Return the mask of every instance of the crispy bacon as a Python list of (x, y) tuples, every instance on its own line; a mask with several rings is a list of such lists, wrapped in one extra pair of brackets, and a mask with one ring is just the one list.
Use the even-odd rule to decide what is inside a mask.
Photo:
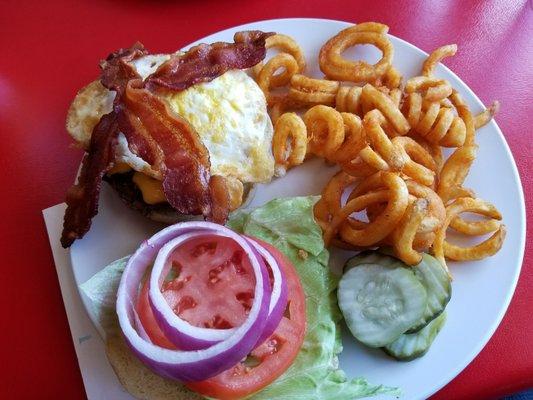
[(266, 53), (265, 42), (266, 38), (274, 34), (258, 31), (237, 32), (234, 36), (235, 43), (228, 43), (220, 42), (212, 44), (200, 44), (193, 47), (185, 53), (174, 55), (157, 69), (158, 70), (146, 79), (145, 86), (151, 90), (159, 88), (181, 91), (197, 83), (210, 81), (231, 69), (243, 69), (251, 67), (263, 60)]
[(235, 33), (233, 44), (226, 43), (204, 44), (196, 46), (183, 54), (173, 56), (143, 82), (130, 62), (149, 53), (140, 42), (128, 49), (122, 49), (110, 55), (101, 65), (102, 70), (101, 81), (104, 86), (116, 92), (113, 111), (102, 118), (93, 131), (89, 151), (83, 162), (79, 183), (71, 188), (67, 195), (67, 205), (61, 242), (64, 247), (68, 247), (87, 232), (98, 209), (98, 197), (103, 176), (113, 163), (118, 133), (123, 132), (127, 139), (130, 150), (142, 158), (162, 174), (165, 196), (172, 207), (182, 214), (201, 214), (214, 222), (225, 223), (229, 210), (229, 199), (225, 179), (219, 176), (210, 176), (209, 152), (191, 125), (174, 112), (156, 93), (161, 89), (181, 91), (197, 83), (209, 81), (232, 69), (248, 68), (260, 62), (266, 56), (265, 39), (272, 34), (257, 31)]
[(91, 221), (98, 211), (98, 199), (101, 186), (102, 178), (109, 168), (115, 156), (115, 148), (119, 131), (116, 114), (112, 112), (103, 116), (95, 127), (92, 133), (89, 151), (84, 157), (78, 182), (68, 190), (66, 199), (67, 207), (64, 217), (64, 224), (61, 239), (61, 243), (64, 248), (69, 247), (75, 240), (84, 236), (91, 226)]
[[(115, 159), (115, 151), (119, 130), (119, 122), (115, 110), (103, 116), (93, 130), (89, 149), (83, 160), (78, 183), (74, 185), (68, 190), (66, 198), (67, 208), (65, 212), (61, 243), (64, 248), (70, 247), (75, 240), (84, 236), (90, 228), (92, 219), (98, 212), (98, 203), (101, 186), (102, 178), (111, 167)], [(104, 86), (116, 91), (115, 105), (120, 103), (122, 93), (127, 82), (138, 75), (134, 68), (125, 63), (147, 54), (142, 44), (137, 43), (128, 49), (122, 49), (109, 55), (101, 64), (103, 71), (101, 79)]]
[(159, 157), (153, 165), (156, 169), (163, 172), (163, 189), (168, 202), (179, 212), (183, 214), (199, 214), (208, 215), (210, 211), (210, 197), (208, 189), (210, 164), (208, 150), (190, 124), (175, 113), (171, 111), (169, 107), (163, 100), (146, 89), (142, 87), (142, 80), (129, 81), (122, 100), (125, 108), (120, 111), (125, 114), (124, 120), (129, 122), (120, 127), (128, 140), (133, 139), (137, 136), (150, 137), (159, 150)]
[(128, 81), (132, 79), (138, 79), (140, 76), (130, 62), (136, 59), (148, 54), (148, 52), (140, 42), (136, 42), (133, 46), (127, 49), (121, 49), (109, 55), (105, 60), (101, 61), (100, 66), (102, 71), (100, 79), (103, 86), (118, 93), (115, 99), (115, 103), (118, 103)]

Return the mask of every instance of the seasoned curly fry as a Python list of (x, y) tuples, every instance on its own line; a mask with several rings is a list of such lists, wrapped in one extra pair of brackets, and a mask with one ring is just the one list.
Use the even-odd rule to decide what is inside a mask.
[[(347, 28), (326, 42), (320, 51), (319, 58), (319, 63), (321, 71), (330, 79), (357, 82), (371, 82), (381, 77), (390, 69), (394, 51), (392, 44), (386, 34), (388, 27), (382, 24), (368, 22), (360, 24)], [(343, 57), (342, 54), (347, 48), (360, 44), (371, 44), (379, 48), (382, 53), (382, 57), (376, 64), (372, 65), (364, 61), (352, 61)]]
[[(496, 231), (500, 226), (502, 217), (499, 211), (491, 204), (487, 203), (487, 208), (479, 211), (478, 213), (491, 219), (478, 221), (470, 220), (466, 220), (458, 216), (451, 220), (450, 227), (459, 232), (468, 235), (475, 236), (487, 234)], [(465, 196), (468, 197), (475, 198), (475, 196)]]
[(424, 103), (421, 93), (411, 93), (407, 96), (403, 106), (403, 112), (416, 133), (429, 142), (437, 144), (446, 147), (456, 147), (460, 146), (465, 142), (466, 134), (466, 127), (463, 119), (459, 116), (455, 116), (451, 108), (445, 107), (438, 102)]
[(429, 187), (433, 185), (435, 178), (435, 172), (427, 167), (422, 163), (414, 161), (410, 156), (406, 150), (401, 146), (397, 146), (398, 143), (393, 140), (393, 144), (398, 148), (402, 150), (403, 153), (407, 159), (407, 161), (403, 167), (402, 172), (405, 176), (409, 177), (420, 183)]
[(475, 198), (477, 197), (475, 193), (472, 189), (466, 188), (462, 186), (454, 186), (449, 189), (448, 194), (449, 197), (448, 201), (454, 200), (461, 197), (466, 197)]
[(323, 231), (327, 228), (328, 222), (329, 224), (331, 214), (330, 213), (327, 205), (324, 199), (324, 194), (322, 194), (321, 198), (316, 202), (313, 208), (314, 217), (316, 221)]
[(315, 217), (320, 220), (326, 223), (330, 221), (332, 215), (337, 213), (342, 207), (342, 196), (345, 190), (357, 180), (355, 177), (349, 175), (342, 171), (340, 171), (331, 179), (323, 190), (321, 198), (316, 204), (315, 211)]
[(424, 199), (418, 199), (409, 205), (402, 220), (400, 222), (396, 229), (392, 233), (393, 248), (395, 255), (408, 265), (418, 265), (422, 259), (422, 254), (413, 249), (413, 244), (418, 228), (428, 211), (428, 201)]
[(431, 189), (412, 180), (408, 180), (406, 183), (409, 193), (417, 198), (422, 198), (428, 201), (428, 212), (420, 224), (418, 232), (423, 233), (435, 232), (444, 222), (446, 213), (444, 204), (438, 194)]
[[(304, 161), (307, 149), (307, 133), (305, 124), (297, 114), (293, 113), (284, 113), (275, 123), (274, 133), (272, 145), (274, 158), (276, 163), (276, 171), (278, 176), (283, 176), (288, 169), (292, 167), (300, 164)], [(286, 149), (288, 140), (290, 141), (290, 149)]]
[(418, 137), (417, 138), (417, 143), (421, 145), (432, 157), (436, 166), (435, 170), (438, 174), (441, 170), (444, 163), (444, 158), (443, 154), (442, 149), (437, 143), (432, 143)]
[(476, 236), (483, 235), (488, 233), (493, 232), (498, 229), (501, 224), (499, 220), (501, 217), (498, 219), (493, 219), (478, 221), (469, 221), (459, 217), (455, 217), (450, 223), (450, 227), (459, 232), (467, 235)]
[[(428, 200), (428, 213), (424, 218), (419, 227), (419, 232), (424, 233), (433, 232), (441, 226), (446, 216), (446, 210), (440, 197), (430, 188), (412, 180), (405, 181), (409, 195), (413, 195), (413, 201), (419, 198)], [(348, 197), (348, 201), (353, 199), (366, 193), (384, 188), (382, 181), (381, 172), (363, 179), (353, 190)], [(378, 208), (377, 212), (382, 212)], [(367, 217), (372, 218), (370, 214)]]
[(417, 126), (422, 117), (422, 104), (423, 102), (421, 93), (414, 92), (408, 94), (405, 99), (402, 110), (409, 124), (414, 128)]
[(436, 235), (434, 232), (422, 233), (424, 232), (420, 232), (415, 235), (415, 237), (413, 243), (413, 248), (414, 250), (422, 252), (422, 251), (426, 251), (433, 245)]
[[(298, 44), (289, 36), (281, 34), (275, 34), (266, 39), (265, 47), (268, 49), (273, 48), (280, 50), (280, 52), (288, 54), (293, 58), (297, 65), (296, 72), (301, 73), (305, 70), (306, 64), (303, 52)], [(287, 69), (281, 73), (272, 77), (271, 80), (271, 87), (280, 87), (288, 84), (292, 75)], [(263, 62), (260, 62), (251, 69), (257, 78), (264, 66)]]
[(506, 233), (504, 224), (500, 225), (498, 229), (490, 238), (475, 246), (469, 247), (461, 247), (445, 242), (446, 231), (452, 220), (458, 215), (463, 212), (471, 212), (483, 214), (492, 213), (493, 206), (491, 204), (479, 199), (465, 198), (459, 198), (446, 208), (447, 215), (443, 225), (437, 232), (433, 248), (436, 258), (446, 267), (445, 257), (455, 260), (478, 260), (493, 255), (501, 248)]
[(474, 117), (474, 122), (475, 128), (476, 130), (482, 127), (492, 120), (497, 113), (498, 113), (500, 108), (500, 104), (499, 101), (495, 100), (486, 110), (480, 113)]
[[(391, 65), (393, 50), (386, 25), (369, 22), (350, 27), (333, 37), (320, 49), (319, 65), (326, 78), (318, 79), (304, 76), (305, 61), (297, 43), (280, 35), (272, 36), (266, 45), (282, 52), (263, 65), (254, 67), (258, 82), (268, 101), (270, 115), (275, 127), (273, 148), (277, 174), (302, 162), (305, 155), (316, 155), (342, 168), (327, 184), (314, 208), (315, 219), (322, 229), (326, 244), (349, 250), (362, 250), (370, 247), (391, 246), (397, 257), (410, 265), (419, 264), (422, 252), (430, 249), (445, 266), (445, 258), (457, 260), (475, 260), (494, 254), (501, 246), (505, 236), (505, 228), (495, 207), (478, 199), (473, 191), (462, 186), (476, 155), (475, 130), (489, 122), (499, 110), (499, 103), (495, 102), (476, 117), (449, 81), (434, 76), (436, 65), (457, 52), (457, 45), (442, 46), (428, 56), (421, 69), (421, 75), (408, 79), (402, 89), (402, 74)], [(348, 48), (360, 44), (372, 44), (382, 51), (382, 57), (375, 65), (346, 59), (341, 54)], [(493, 234), (480, 245), (464, 248), (448, 243), (445, 238), (448, 228), (470, 236)], [(473, 212), (486, 218), (481, 220), (464, 219), (462, 212)], [(443, 147), (456, 148), (446, 161), (443, 155)], [(364, 212), (368, 221), (356, 219), (353, 213)], [(301, 119), (291, 112), (308, 108)], [(290, 82), (287, 95), (279, 88)], [(342, 84), (338, 81), (354, 82)]]
[(405, 93), (421, 92), (425, 92), (424, 99), (429, 102), (438, 102), (450, 96), (452, 92), (452, 88), (449, 82), (445, 80), (432, 77), (422, 76), (418, 76), (410, 79), (406, 82), (405, 89)]
[(287, 109), (288, 107), (287, 103), (283, 101), (278, 101), (273, 104), (270, 108), (269, 113), (272, 123), (275, 124), (276, 122)]
[(380, 159), (382, 160), (374, 151), (370, 149), (371, 153), (367, 154), (365, 153), (366, 147), (361, 150), (358, 157), (351, 161), (346, 162), (339, 164), (343, 171), (349, 174), (354, 177), (367, 177), (381, 170), (370, 165), (361, 157), (361, 151), (367, 160), (367, 161), (374, 162), (376, 166), (382, 166)]
[(401, 90), (399, 88), (395, 88), (390, 90), (389, 95), (390, 98), (396, 107), (399, 109), (400, 107), (403, 94)]
[[(347, 224), (343, 224), (339, 231), (341, 238), (346, 242), (358, 246), (370, 246), (380, 241), (390, 234), (403, 215), (407, 207), (408, 201), (408, 192), (406, 184), (398, 175), (388, 172), (383, 172), (381, 175), (384, 186), (388, 189), (387, 206), (384, 212), (371, 223), (362, 229), (355, 229)], [(344, 220), (355, 211), (357, 211), (357, 207), (350, 211), (361, 199), (368, 194), (351, 200), (346, 205), (338, 214), (334, 216), (332, 223), (334, 231), (336, 228), (334, 222), (339, 219)], [(377, 200), (371, 202), (378, 202)]]
[(363, 101), (366, 101), (381, 112), (397, 133), (397, 135), (404, 135), (410, 130), (410, 125), (397, 106), (390, 97), (378, 90), (370, 84), (366, 84), (362, 90), (362, 97)]
[(362, 87), (356, 86), (349, 87), (347, 86), (341, 86), (337, 92), (335, 101), (336, 109), (343, 112), (349, 112), (361, 116), (362, 112), (361, 101)]
[(376, 170), (385, 171), (389, 171), (390, 169), (389, 164), (375, 151), (368, 145), (360, 151), (359, 156), (365, 163)]
[(335, 104), (336, 95), (340, 85), (340, 82), (320, 79), (313, 79), (300, 74), (294, 74), (290, 80), (289, 97), (290, 98), (295, 101), (303, 104), (312, 105), (320, 104), (332, 106)]
[(406, 153), (401, 151), (399, 146), (394, 146), (389, 138), (380, 125), (385, 121), (385, 118), (381, 112), (376, 109), (371, 111), (366, 114), (363, 120), (363, 124), (368, 139), (373, 149), (384, 159), (388, 167), (382, 169), (396, 171), (401, 171), (409, 159)]
[(452, 260), (459, 261), (480, 260), (493, 255), (501, 249), (506, 235), (506, 227), (502, 224), (492, 236), (478, 245), (464, 248), (444, 241), (444, 253), (446, 257)]
[(280, 81), (277, 77), (276, 72), (281, 69), (283, 69), (285, 74), (292, 76), (298, 71), (298, 65), (295, 59), (291, 55), (284, 53), (279, 53), (267, 62), (258, 73), (257, 80), (258, 85), (265, 95), (268, 104), (271, 105), (280, 100), (280, 96), (271, 95), (271, 89), (279, 86)]
[[(433, 156), (429, 151), (416, 141), (410, 137), (404, 136), (399, 136), (392, 139), (392, 143), (403, 148), (407, 153), (412, 160), (430, 170), (430, 171), (437, 172), (438, 170), (438, 165)], [(431, 183), (427, 184), (430, 185)]]
[[(373, 110), (366, 114), (363, 123), (367, 137), (372, 147), (365, 148), (360, 153), (360, 157), (366, 162), (373, 167), (380, 170), (400, 171), (425, 185), (432, 185), (434, 180), (435, 172), (424, 165), (425, 164), (435, 168), (433, 160), (429, 154), (411, 138), (396, 137), (392, 141), (387, 136), (381, 126), (385, 119), (381, 113), (377, 110)], [(414, 159), (410, 158), (410, 154), (414, 155)], [(423, 161), (418, 164), (417, 160)]]
[(396, 89), (400, 87), (403, 79), (401, 73), (393, 66), (391, 66), (387, 72), (385, 74), (382, 79), (382, 82), (384, 86), (390, 89)]
[(462, 119), (454, 116), (450, 108), (441, 107), (437, 116), (437, 120), (434, 126), (425, 137), (429, 142), (438, 143), (445, 147), (455, 147), (463, 143), (466, 135), (466, 129)]
[(451, 44), (449, 45), (441, 46), (432, 52), (428, 57), (423, 64), (422, 71), (422, 75), (428, 77), (433, 76), (434, 70), (437, 64), (442, 61), (443, 58), (450, 57), (455, 55), (457, 51), (457, 44)]
[[(324, 232), (324, 241), (326, 245), (328, 245), (341, 226), (348, 218), (352, 213), (363, 210), (369, 205), (377, 202), (378, 203), (386, 201), (389, 197), (389, 191), (383, 189), (382, 191), (374, 192), (363, 195), (354, 199), (349, 202), (334, 215), (332, 220), (327, 226)], [(352, 224), (349, 229), (365, 229), (375, 222), (375, 221), (368, 224), (364, 223), (362, 224), (356, 223), (357, 228)], [(350, 241), (345, 242), (358, 246)], [(355, 222), (361, 222), (360, 220)]]
[[(412, 245), (412, 249), (418, 252), (423, 252), (428, 250), (432, 245), (436, 236), (434, 232), (423, 233), (419, 232), (414, 237)], [(375, 245), (378, 246), (383, 246), (394, 247), (394, 240), (392, 234), (391, 234)], [(359, 246), (357, 250), (360, 250), (367, 248)], [(347, 222), (351, 223), (352, 219)], [(336, 246), (333, 241), (332, 244)], [(386, 206), (384, 204), (383, 208)]]
[(343, 119), (340, 113), (334, 109), (330, 107), (322, 105), (318, 105), (309, 109), (304, 115), (303, 119), (307, 128), (308, 138), (308, 153), (323, 157), (330, 161), (334, 161), (335, 153), (344, 141), (344, 124)]
[[(464, 145), (468, 146), (475, 144), (475, 129), (474, 120), (469, 108), (457, 91), (454, 89), (451, 96), (450, 95), (450, 100), (456, 109), (459, 116), (463, 121), (465, 126), (465, 134)], [(449, 143), (455, 143), (454, 139), (447, 134), (440, 143), (442, 146), (449, 147), (456, 147)]]
[(445, 204), (453, 198), (452, 191), (457, 190), (456, 188), (462, 187), (471, 166), (476, 157), (477, 149), (477, 145), (471, 146), (464, 146), (457, 149), (452, 154), (446, 161), (441, 170), (437, 192)]
[(283, 114), (287, 112), (292, 112), (301, 111), (304, 106), (294, 101), (287, 96), (285, 96), (276, 100), (269, 108), (269, 113), (271, 120), (274, 126), (278, 118)]
[(363, 194), (367, 193), (371, 191), (379, 190), (385, 188), (383, 181), (383, 172), (379, 171), (371, 175), (360, 181), (358, 185), (354, 187), (348, 198), (348, 201)]
[(351, 185), (357, 181), (357, 179), (341, 171), (334, 176), (330, 181), (326, 187), (324, 194), (326, 202), (329, 208), (333, 213), (337, 213), (341, 208), (341, 202), (342, 196), (345, 190)]
[[(424, 218), (419, 227), (419, 232), (433, 232), (441, 226), (446, 216), (445, 207), (440, 197), (430, 188), (412, 180), (405, 180), (409, 194), (413, 196), (412, 201), (421, 198), (428, 200), (428, 213)], [(363, 179), (352, 191), (348, 197), (348, 201), (361, 195), (373, 191), (385, 188), (382, 181), (382, 173), (380, 172)], [(373, 216), (368, 214), (370, 220)], [(382, 212), (378, 208), (376, 212)]]
[(366, 146), (366, 136), (363, 128), (361, 119), (357, 115), (349, 113), (342, 112), (341, 115), (343, 119), (345, 132), (345, 139), (343, 143), (336, 152), (334, 157), (336, 162), (342, 164), (354, 160), (362, 149)]

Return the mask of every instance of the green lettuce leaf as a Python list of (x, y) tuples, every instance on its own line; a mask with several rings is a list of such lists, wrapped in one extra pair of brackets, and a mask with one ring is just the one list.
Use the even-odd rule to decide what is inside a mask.
[(121, 277), (129, 257), (127, 256), (115, 261), (100, 271), (87, 281), (79, 286), (81, 291), (89, 301), (86, 303), (88, 307), (88, 311), (91, 315), (91, 319), (95, 322), (100, 334), (106, 335), (118, 332), (118, 321), (115, 310), (116, 302), (116, 296)]
[[(371, 385), (364, 378), (348, 379), (343, 371), (339, 369), (337, 356), (342, 350), (339, 322), (342, 316), (337, 306), (336, 291), (338, 280), (328, 269), (329, 252), (324, 247), (320, 228), (314, 221), (312, 209), (319, 197), (309, 196), (273, 200), (263, 206), (252, 211), (240, 211), (233, 213), (228, 223), (229, 227), (236, 231), (257, 237), (274, 245), (291, 260), (298, 272), (306, 295), (307, 330), (304, 342), (298, 355), (291, 367), (271, 385), (249, 398), (255, 400), (350, 400), (384, 393), (394, 395), (400, 394), (398, 390), (380, 385)], [(112, 263), (79, 287), (90, 301), (89, 310), (100, 331), (107, 334), (116, 332), (117, 326), (115, 310), (116, 293), (128, 256)]]
[(349, 400), (384, 393), (396, 395), (400, 392), (393, 388), (369, 384), (364, 378), (348, 379), (343, 371), (339, 369), (337, 356), (342, 350), (339, 322), (341, 318), (341, 314), (337, 306), (336, 291), (338, 280), (330, 271), (328, 265), (329, 255), (323, 244), (321, 230), (314, 220), (312, 209), (318, 197), (310, 196), (279, 199), (273, 200), (263, 206), (252, 211), (239, 211), (231, 216), (228, 226), (237, 231), (248, 235), (257, 237), (274, 245), (288, 257), (297, 269), (306, 294), (307, 330), (303, 345), (295, 361), (287, 371), (269, 386), (250, 398), (254, 400), (281, 399), (286, 400)]

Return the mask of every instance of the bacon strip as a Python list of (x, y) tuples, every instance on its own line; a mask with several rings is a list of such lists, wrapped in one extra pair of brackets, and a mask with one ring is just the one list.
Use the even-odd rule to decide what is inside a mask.
[(212, 44), (200, 44), (193, 47), (185, 53), (174, 55), (162, 65), (151, 75), (146, 80), (145, 86), (152, 91), (161, 88), (179, 91), (184, 90), (197, 83), (210, 81), (231, 69), (243, 69), (252, 67), (264, 59), (266, 53), (265, 42), (266, 38), (274, 34), (257, 31), (247, 31), (243, 32), (237, 32), (234, 36), (235, 43), (228, 43), (220, 42)]
[(69, 247), (75, 240), (84, 236), (91, 226), (91, 221), (98, 211), (98, 199), (100, 191), (102, 178), (109, 169), (115, 156), (115, 149), (119, 132), (116, 114), (112, 112), (103, 116), (95, 127), (92, 133), (89, 151), (84, 157), (78, 182), (68, 190), (66, 199), (67, 207), (64, 217), (64, 224), (61, 239), (61, 243), (64, 248)]
[[(89, 149), (83, 160), (80, 175), (77, 183), (68, 190), (66, 198), (67, 208), (65, 212), (61, 243), (64, 248), (70, 247), (75, 240), (83, 237), (90, 228), (92, 219), (98, 212), (98, 203), (102, 179), (105, 174), (111, 167), (115, 159), (115, 151), (119, 130), (119, 123), (116, 112), (112, 112), (103, 116), (93, 130)], [(128, 62), (148, 53), (142, 44), (137, 43), (128, 49), (121, 49), (109, 55), (101, 64), (103, 70), (101, 80), (104, 85), (110, 89), (118, 91), (114, 101), (116, 105), (120, 103), (125, 86), (129, 80), (139, 76), (135, 70)]]
[(84, 159), (78, 184), (69, 189), (61, 242), (65, 249), (89, 230), (92, 219), (98, 212), (98, 199), (102, 178), (114, 161), (115, 148), (119, 131), (125, 133), (130, 150), (162, 173), (165, 196), (172, 207), (182, 214), (201, 214), (214, 222), (225, 223), (229, 212), (229, 198), (224, 177), (210, 176), (210, 164), (208, 150), (190, 124), (172, 111), (156, 93), (161, 89), (181, 91), (197, 83), (209, 81), (232, 69), (248, 68), (260, 62), (265, 56), (265, 39), (273, 33), (251, 31), (235, 33), (233, 44), (226, 43), (204, 44), (194, 47), (184, 54), (173, 56), (143, 82), (130, 62), (149, 53), (140, 42), (128, 49), (120, 49), (101, 63), (102, 72), (101, 81), (104, 86), (117, 92), (114, 102), (114, 110), (102, 118), (93, 131), (89, 151)]
[(128, 141), (138, 136), (151, 137), (158, 148), (159, 157), (154, 166), (158, 170), (163, 171), (163, 188), (168, 202), (179, 212), (183, 214), (199, 214), (208, 215), (210, 211), (210, 197), (208, 189), (210, 164), (208, 150), (190, 124), (172, 111), (164, 101), (144, 88), (140, 80), (129, 81), (123, 97), (123, 103), (125, 107), (121, 111), (124, 115), (120, 120), (128, 123), (120, 126)]
[(133, 46), (127, 49), (121, 49), (109, 55), (100, 65), (102, 71), (101, 80), (102, 85), (110, 90), (116, 91), (115, 104), (120, 102), (120, 98), (129, 80), (141, 78), (140, 76), (130, 62), (134, 60), (148, 54), (148, 52), (140, 42), (136, 42)]

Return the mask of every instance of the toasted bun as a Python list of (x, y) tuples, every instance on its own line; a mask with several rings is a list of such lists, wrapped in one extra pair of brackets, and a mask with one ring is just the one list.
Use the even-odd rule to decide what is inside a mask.
[(122, 336), (108, 336), (106, 343), (106, 351), (107, 357), (120, 382), (127, 391), (133, 396), (139, 399), (146, 400), (199, 400), (204, 398), (189, 390), (181, 383), (160, 377), (152, 372), (136, 358), (126, 344)]

